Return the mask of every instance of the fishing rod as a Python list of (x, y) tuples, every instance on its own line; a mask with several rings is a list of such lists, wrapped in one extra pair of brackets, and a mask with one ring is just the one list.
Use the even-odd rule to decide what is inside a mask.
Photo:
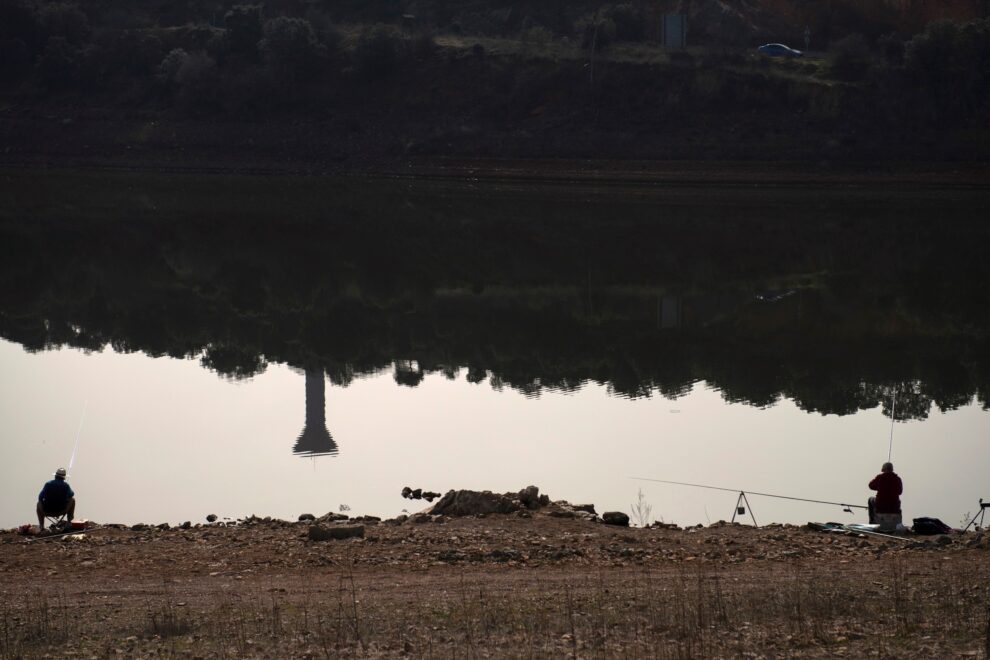
[(631, 479), (686, 486), (715, 490), (737, 493), (744, 493), (751, 495), (763, 496), (773, 498), (806, 502), (839, 506), (848, 509), (852, 507), (856, 508), (867, 509), (868, 507), (864, 505), (849, 504), (845, 503), (804, 498), (774, 494), (764, 493), (752, 491), (691, 483), (638, 477), (631, 477)]
[(894, 423), (896, 419), (896, 388), (892, 394), (891, 421), (890, 436), (888, 452), (888, 464), (891, 460), (892, 450), (893, 433), (894, 429)]
[(84, 403), (84, 407), (78, 428), (71, 457), (68, 466), (68, 470), (71, 470), (74, 464), (75, 459), (83, 426), (85, 419), (88, 406), (88, 399)]

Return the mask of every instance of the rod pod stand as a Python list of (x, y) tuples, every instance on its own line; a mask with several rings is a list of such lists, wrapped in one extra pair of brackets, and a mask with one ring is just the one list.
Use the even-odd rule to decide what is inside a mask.
[(969, 527), (974, 525), (979, 517), (979, 525), (975, 525), (977, 529), (984, 527), (984, 519), (986, 511), (990, 506), (990, 502), (985, 503), (981, 497), (979, 501), (980, 506), (979, 510), (973, 517), (966, 526), (963, 531), (968, 531)]
[(737, 515), (744, 516), (748, 508), (751, 517), (753, 521), (754, 527), (759, 527), (759, 526), (752, 511), (752, 508), (744, 491), (740, 491), (737, 500), (736, 506), (732, 517), (731, 522), (735, 522)]

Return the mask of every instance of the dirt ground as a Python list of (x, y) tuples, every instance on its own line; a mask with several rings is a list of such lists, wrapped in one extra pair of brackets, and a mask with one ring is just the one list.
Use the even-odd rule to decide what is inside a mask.
[(420, 516), (417, 521), (326, 521), (328, 527), (363, 525), (364, 537), (322, 541), (309, 540), (310, 523), (254, 519), (177, 528), (106, 526), (80, 534), (45, 539), (0, 532), (0, 657), (227, 657), (877, 657), (989, 657), (990, 653), (990, 533), (896, 539), (827, 533), (791, 526), (752, 527), (722, 523), (693, 529), (624, 528), (587, 520), (554, 517), (542, 511), (457, 518)]

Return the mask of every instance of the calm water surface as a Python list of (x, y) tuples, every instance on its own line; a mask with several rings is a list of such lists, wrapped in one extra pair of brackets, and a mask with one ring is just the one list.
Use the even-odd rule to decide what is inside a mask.
[[(55, 468), (68, 464), (79, 439), (71, 477), (81, 516), (106, 522), (200, 521), (207, 513), (284, 517), (339, 510), (387, 516), (426, 505), (401, 499), (401, 488), (515, 490), (533, 483), (551, 496), (629, 512), (640, 488), (656, 519), (685, 524), (731, 518), (736, 494), (632, 480), (638, 476), (861, 504), (893, 438), (892, 458), (905, 483), (904, 518), (929, 514), (954, 525), (987, 497), (989, 363), (985, 229), (979, 221), (980, 193), (615, 190), (314, 181), (258, 181), (61, 174), (29, 177), (5, 176), (0, 189), (0, 527), (31, 521), (37, 491)], [(753, 497), (757, 521), (862, 520), (833, 507)]]
[[(702, 382), (674, 402), (660, 397), (630, 400), (610, 395), (604, 386), (591, 385), (571, 394), (550, 393), (534, 398), (457, 378), (429, 376), (416, 388), (397, 387), (391, 373), (361, 379), (344, 388), (326, 387), (326, 418), (338, 454), (310, 457), (292, 453), (306, 423), (305, 374), (280, 366), (246, 382), (228, 383), (190, 361), (68, 350), (31, 355), (9, 342), (1, 343), (0, 360), (4, 366), (2, 398), (4, 480), (0, 486), (0, 526), (29, 521), (35, 494), (53, 466), (68, 464), (83, 408), (86, 414), (70, 482), (78, 493), (81, 514), (96, 520), (121, 522), (201, 520), (208, 513), (234, 517), (252, 514), (293, 518), (304, 511), (319, 514), (347, 505), (355, 512), (391, 516), (416, 506), (398, 495), (403, 485), (439, 490), (462, 487), (507, 490), (535, 483), (555, 498), (594, 502), (600, 510), (628, 510), (641, 487), (656, 516), (683, 524), (730, 518), (736, 495), (630, 480), (630, 476), (656, 477), (860, 504), (868, 494), (865, 484), (886, 457), (891, 422), (876, 409), (842, 417), (803, 413), (787, 401), (765, 410), (727, 402)], [(919, 422), (897, 423), (894, 430), (894, 462), (906, 482), (905, 515), (934, 515), (955, 524), (982, 494), (990, 452), (986, 437), (988, 414), (975, 404)], [(751, 503), (758, 522), (854, 519), (839, 508), (753, 497)]]

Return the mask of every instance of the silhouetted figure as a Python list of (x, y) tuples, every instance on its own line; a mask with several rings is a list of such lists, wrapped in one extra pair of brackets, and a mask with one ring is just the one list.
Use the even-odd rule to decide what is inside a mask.
[(305, 375), (306, 391), (306, 419), (304, 428), (300, 434), (293, 449), (293, 454), (305, 456), (335, 455), (339, 452), (337, 446), (326, 427), (325, 410), (325, 377), (323, 371), (307, 370)]
[(39, 494), (36, 509), (40, 528), (45, 529), (45, 516), (54, 517), (65, 515), (70, 522), (74, 517), (75, 503), (73, 490), (65, 480), (66, 472), (65, 468), (60, 468), (55, 473), (53, 479), (47, 482)]
[(901, 513), (901, 504), (899, 498), (903, 491), (903, 486), (900, 477), (894, 472), (892, 463), (888, 462), (883, 464), (881, 471), (868, 485), (871, 490), (877, 491), (877, 495), (869, 498), (868, 503), (869, 520), (870, 524), (878, 524), (877, 514), (895, 514), (899, 517)]

